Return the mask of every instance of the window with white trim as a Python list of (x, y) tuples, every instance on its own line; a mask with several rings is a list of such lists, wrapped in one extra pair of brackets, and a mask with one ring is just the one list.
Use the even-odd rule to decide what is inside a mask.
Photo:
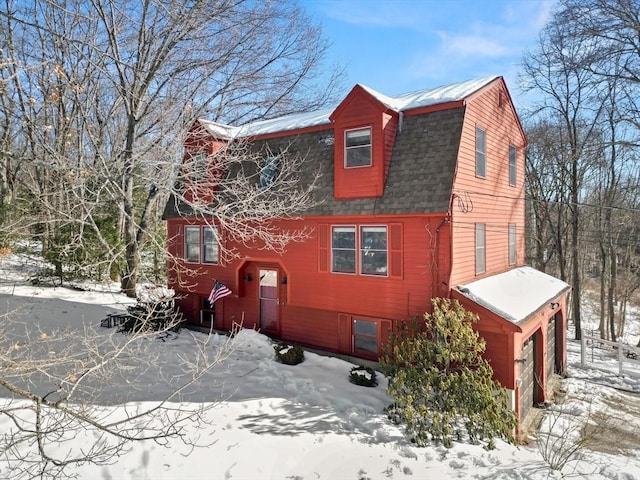
[(352, 331), (353, 351), (366, 352), (372, 354), (378, 354), (378, 343), (377, 322), (354, 318), (353, 320)]
[(486, 174), (486, 135), (484, 130), (476, 126), (476, 176), (485, 178)]
[(379, 276), (387, 276), (389, 263), (388, 256), (388, 226), (333, 226), (331, 237), (331, 272), (336, 273), (346, 273)]
[(203, 253), (202, 263), (217, 264), (219, 256), (219, 245), (215, 227), (211, 226), (204, 226), (202, 229), (202, 255)]
[(356, 230), (355, 226), (334, 226), (332, 229), (332, 241), (331, 245), (332, 255), (332, 272), (341, 273), (356, 273)]
[(200, 226), (186, 226), (185, 229), (184, 242), (185, 240), (185, 247), (184, 252), (186, 261), (192, 263), (200, 263)]
[(371, 128), (361, 128), (363, 129), (349, 130), (345, 131), (345, 168), (363, 167), (372, 166), (371, 134)]
[(509, 257), (508, 260), (510, 265), (515, 264), (517, 260), (516, 237), (516, 224), (509, 224), (508, 229), (508, 253)]
[(387, 226), (362, 226), (360, 230), (360, 272), (364, 275), (377, 275), (386, 276), (388, 271), (387, 238)]
[(509, 185), (514, 186), (516, 185), (516, 172), (517, 174), (516, 165), (516, 147), (510, 144), (509, 149)]
[(475, 273), (480, 274), (485, 273), (486, 269), (486, 247), (485, 224), (476, 224), (475, 227)]

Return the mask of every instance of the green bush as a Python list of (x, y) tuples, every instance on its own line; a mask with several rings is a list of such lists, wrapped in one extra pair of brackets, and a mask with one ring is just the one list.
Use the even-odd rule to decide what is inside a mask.
[(349, 378), (350, 382), (357, 385), (369, 387), (374, 387), (378, 385), (377, 377), (376, 373), (372, 368), (360, 365), (351, 368)]
[(289, 365), (296, 365), (304, 361), (304, 350), (298, 345), (291, 345), (285, 342), (281, 342), (274, 346), (276, 358), (279, 362)]
[(485, 349), (485, 342), (471, 326), (478, 318), (464, 309), (458, 302), (442, 299), (433, 299), (433, 312), (399, 325), (397, 331), (391, 333), (390, 340), (385, 347), (381, 361), (382, 371), (390, 377), (387, 392), (395, 402), (387, 408), (388, 417), (397, 423), (404, 424), (407, 433), (419, 447), (432, 442), (450, 447), (454, 439), (461, 440), (467, 438), (474, 443), (484, 442), (489, 449), (494, 446), (494, 437), (501, 438), (511, 443), (515, 442), (516, 415), (509, 405), (507, 393), (492, 377), (493, 373), (491, 366), (481, 355)]

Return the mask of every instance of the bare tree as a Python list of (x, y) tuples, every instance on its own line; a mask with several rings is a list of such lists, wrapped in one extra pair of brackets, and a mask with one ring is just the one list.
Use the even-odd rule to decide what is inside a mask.
[[(326, 46), (318, 29), (293, 2), (255, 2), (240, 0), (181, 2), (83, 1), (69, 0), (62, 2), (35, 1), (31, 9), (25, 6), (4, 12), (5, 41), (12, 46), (20, 72), (12, 83), (14, 94), (22, 98), (19, 122), (26, 122), (24, 132), (30, 147), (28, 157), (35, 167), (22, 179), (29, 203), (37, 213), (38, 228), (51, 238), (58, 234), (60, 244), (53, 257), (69, 256), (79, 263), (86, 256), (107, 258), (110, 270), (120, 274), (122, 290), (134, 297), (140, 269), (141, 246), (154, 240), (149, 234), (158, 220), (154, 216), (173, 191), (187, 129), (199, 115), (207, 115), (211, 120), (236, 123), (315, 108), (331, 100), (340, 72), (319, 75)], [(261, 237), (260, 229), (243, 223), (243, 213), (235, 209), (237, 216), (232, 223), (227, 215), (226, 224)], [(152, 246), (156, 253), (164, 249), (163, 241)], [(32, 38), (28, 51), (20, 49)]]

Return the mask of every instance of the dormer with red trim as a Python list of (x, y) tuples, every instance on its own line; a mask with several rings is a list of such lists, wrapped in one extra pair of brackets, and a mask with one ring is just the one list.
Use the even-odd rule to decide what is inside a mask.
[(377, 98), (364, 86), (357, 84), (329, 117), (334, 126), (335, 141), (334, 146), (334, 195), (336, 199), (349, 199), (382, 197), (398, 123), (399, 114)]
[[(185, 149), (183, 158), (185, 197), (190, 203), (206, 205), (212, 203), (218, 183), (218, 178), (222, 172), (214, 167), (216, 155), (227, 146), (231, 136), (223, 129), (227, 127), (202, 120), (196, 120), (187, 133), (184, 144)], [(218, 126), (217, 130), (213, 129), (212, 125)]]

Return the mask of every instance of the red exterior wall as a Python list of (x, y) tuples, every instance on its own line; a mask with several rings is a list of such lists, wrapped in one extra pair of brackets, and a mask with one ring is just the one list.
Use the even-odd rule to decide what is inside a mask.
[[(215, 278), (230, 287), (235, 293), (215, 303), (216, 315), (224, 320), (216, 328), (230, 329), (234, 323), (242, 323), (245, 328), (259, 327), (259, 312), (257, 270), (261, 267), (271, 266), (279, 269), (280, 326), (275, 335), (284, 339), (343, 353), (351, 353), (351, 317), (376, 320), (379, 324), (378, 338), (383, 339), (393, 322), (421, 314), (430, 309), (430, 299), (446, 279), (449, 268), (447, 253), (450, 240), (448, 228), (438, 229), (444, 216), (356, 217), (310, 218), (295, 224), (282, 221), (281, 228), (300, 228), (305, 225), (313, 232), (306, 242), (290, 244), (283, 255), (242, 246), (237, 246), (240, 258), (220, 265), (185, 265), (190, 270), (179, 277), (172, 275), (169, 284), (183, 299), (178, 302), (190, 322), (198, 325), (200, 320), (199, 307), (202, 298), (206, 298)], [(320, 264), (322, 245), (330, 244), (330, 237), (321, 242), (321, 235), (330, 235), (330, 225), (401, 225), (400, 249), (394, 255), (389, 251), (390, 275), (386, 277), (333, 273), (322, 269)], [(170, 219), (168, 223), (170, 252), (179, 258), (183, 256), (181, 232), (187, 222), (183, 219)], [(252, 280), (246, 282), (247, 274), (251, 274)], [(398, 261), (400, 268), (392, 267)], [(392, 230), (388, 226), (389, 238)]]
[[(388, 169), (398, 122), (398, 112), (388, 112), (384, 106), (372, 98), (370, 94), (357, 85), (331, 116), (334, 123), (335, 139), (334, 149), (335, 153), (334, 172), (335, 189), (334, 194), (335, 198), (340, 199), (365, 198), (382, 196), (384, 192), (385, 175)], [(372, 166), (368, 167), (346, 168), (344, 164), (345, 130), (371, 127)]]
[[(502, 272), (524, 263), (525, 210), (524, 205), (524, 149), (526, 141), (516, 115), (510, 103), (504, 82), (500, 80), (493, 83), (467, 100), (466, 111), (459, 152), (458, 165), (453, 187), (454, 197), (452, 204), (453, 241), (452, 245), (453, 267), (450, 283), (452, 287), (486, 276)], [(486, 272), (476, 276), (475, 253), (475, 223), (484, 223), (486, 231)], [(482, 178), (476, 176), (476, 126), (483, 128), (486, 134), (486, 176)], [(515, 264), (510, 265), (508, 257), (508, 224), (516, 224), (517, 259)], [(509, 185), (509, 145), (516, 146), (516, 186)]]

